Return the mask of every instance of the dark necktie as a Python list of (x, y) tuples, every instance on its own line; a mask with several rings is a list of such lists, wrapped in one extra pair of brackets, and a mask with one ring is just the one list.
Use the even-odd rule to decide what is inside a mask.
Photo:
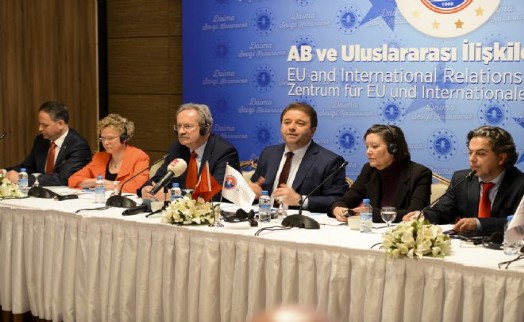
[(490, 182), (482, 182), (482, 192), (481, 197), (479, 202), (478, 215), (479, 218), (490, 218), (491, 214), (491, 203), (489, 197), (489, 193), (491, 189), (495, 186), (495, 184)]
[(46, 174), (50, 174), (53, 173), (54, 169), (55, 157), (56, 146), (55, 142), (52, 142), (49, 149), (47, 159), (45, 171)]
[(188, 188), (194, 188), (197, 182), (197, 172), (198, 174), (197, 164), (196, 160), (197, 154), (193, 151), (190, 158), (187, 171), (186, 178), (186, 182), (185, 187)]
[(285, 184), (286, 184), (289, 177), (290, 170), (291, 166), (291, 162), (294, 155), (294, 153), (292, 152), (287, 152), (286, 155), (286, 159), (284, 165), (280, 174), (277, 187), (284, 183)]

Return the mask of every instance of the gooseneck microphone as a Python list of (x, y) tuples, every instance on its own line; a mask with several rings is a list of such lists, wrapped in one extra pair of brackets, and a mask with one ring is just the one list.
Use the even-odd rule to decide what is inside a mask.
[(445, 196), (449, 194), (448, 193), (452, 191), (461, 184), (465, 181), (469, 181), (476, 174), (476, 170), (472, 170), (461, 180), (451, 187), (445, 191), (446, 192), (436, 199), (431, 203), (423, 208), (422, 209), (417, 216), (414, 217), (418, 220), (421, 216), (424, 217), (423, 212), (427, 209), (432, 207)]
[(117, 195), (114, 195), (108, 198), (106, 202), (106, 206), (126, 208), (131, 208), (136, 207), (136, 202), (126, 197), (122, 196), (123, 187), (131, 180), (135, 178), (142, 173), (149, 169), (153, 166), (166, 159), (168, 155), (167, 153), (166, 155), (156, 161), (148, 167), (141, 170), (123, 182), (121, 186)]
[(166, 186), (173, 177), (178, 177), (185, 172), (187, 168), (187, 164), (185, 160), (179, 158), (173, 159), (167, 168), (167, 172), (155, 186), (148, 192), (152, 195), (155, 195), (159, 190)]
[(319, 229), (320, 227), (319, 223), (315, 220), (307, 216), (302, 215), (303, 207), (305, 201), (316, 191), (325, 183), (349, 163), (345, 160), (335, 171), (330, 174), (318, 185), (304, 198), (300, 200), (299, 204), (299, 209), (298, 214), (285, 217), (282, 222), (282, 226), (287, 227), (294, 227), (310, 229)]

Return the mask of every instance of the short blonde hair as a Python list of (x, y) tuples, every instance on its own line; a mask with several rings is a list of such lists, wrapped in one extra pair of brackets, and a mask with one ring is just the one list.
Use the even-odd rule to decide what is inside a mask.
[(118, 131), (120, 135), (126, 135), (127, 137), (126, 141), (133, 137), (135, 129), (134, 122), (130, 121), (123, 117), (118, 114), (110, 114), (101, 120), (100, 120), (98, 124), (98, 129), (99, 133), (103, 128), (112, 127)]

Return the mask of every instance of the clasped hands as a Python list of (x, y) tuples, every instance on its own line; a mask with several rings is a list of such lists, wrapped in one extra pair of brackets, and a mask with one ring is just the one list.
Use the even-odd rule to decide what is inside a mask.
[[(460, 218), (454, 225), (452, 229), (458, 233), (459, 232), (475, 231), (479, 228), (477, 226), (477, 222), (476, 218)], [(420, 212), (421, 211), (412, 211), (403, 216), (402, 220), (407, 221), (413, 218), (414, 217), (419, 216)]]
[[(301, 199), (301, 195), (295, 191), (292, 187), (285, 184), (281, 184), (278, 188), (274, 190), (271, 197), (274, 199), (278, 199), (286, 205), (291, 206), (300, 206)], [(259, 177), (256, 182), (247, 182), (256, 196), (254, 197), (257, 199), (259, 198), (262, 192), (262, 185), (265, 181), (265, 177)]]

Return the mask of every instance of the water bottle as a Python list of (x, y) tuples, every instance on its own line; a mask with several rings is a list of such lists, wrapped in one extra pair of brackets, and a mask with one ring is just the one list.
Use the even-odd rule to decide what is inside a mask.
[(101, 204), (99, 203), (105, 203), (105, 185), (103, 177), (104, 176), (98, 175), (95, 184), (95, 203)]
[(507, 221), (504, 227), (504, 241), (503, 246), (504, 254), (509, 255), (516, 255), (518, 252), (518, 243), (509, 243), (507, 240), (507, 236), (506, 238), (508, 228), (510, 223), (513, 218), (513, 215), (507, 217)]
[(179, 186), (179, 183), (174, 183), (172, 184), (171, 193), (171, 202), (173, 202), (177, 201), (177, 200), (182, 198), (182, 192)]
[(372, 214), (373, 210), (370, 204), (370, 199), (363, 199), (363, 205), (360, 207), (365, 208), (360, 214), (360, 232), (363, 233), (368, 233), (372, 232)]
[(259, 198), (259, 221), (262, 222), (266, 223), (270, 222), (271, 218), (271, 200), (268, 194), (268, 193), (269, 192), (264, 190)]
[(18, 187), (21, 193), (25, 196), (27, 195), (28, 191), (28, 174), (26, 170), (26, 168), (21, 168), (19, 173), (18, 176)]

